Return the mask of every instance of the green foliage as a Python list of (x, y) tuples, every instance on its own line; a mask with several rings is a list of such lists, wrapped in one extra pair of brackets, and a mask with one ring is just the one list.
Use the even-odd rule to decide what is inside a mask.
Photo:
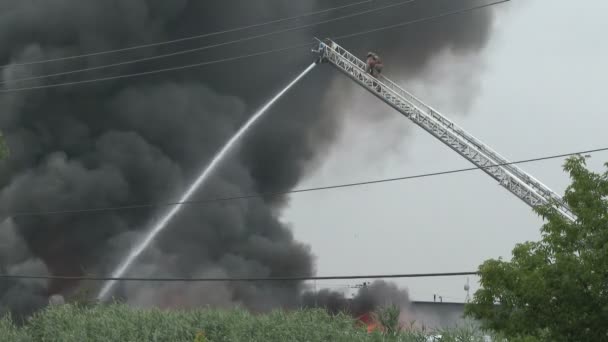
[[(0, 342), (8, 341), (15, 342), (82, 342), (112, 341), (131, 342), (147, 341), (156, 342), (209, 342), (250, 341), (254, 342), (295, 341), (394, 342), (426, 342), (428, 333), (416, 332), (400, 332), (390, 336), (381, 332), (368, 334), (365, 328), (357, 327), (352, 317), (345, 315), (337, 315), (333, 316), (322, 310), (307, 310), (288, 312), (277, 311), (266, 315), (254, 315), (242, 310), (225, 311), (213, 310), (171, 311), (134, 309), (122, 304), (98, 305), (91, 306), (87, 305), (68, 304), (59, 306), (51, 306), (33, 316), (24, 326), (18, 328), (7, 318), (0, 320)], [(448, 342), (479, 341), (476, 339), (468, 340), (461, 330), (452, 332), (441, 332), (446, 336), (439, 341)]]
[(69, 303), (79, 307), (87, 308), (88, 307), (92, 307), (98, 304), (98, 300), (96, 298), (93, 290), (85, 286), (83, 286), (73, 295), (67, 299), (67, 303)]
[(5, 316), (7, 317), (0, 318), (0, 342), (8, 341), (15, 342), (25, 342), (29, 340), (24, 332), (19, 330), (15, 325), (13, 321), (10, 316)]
[[(470, 326), (465, 326), (457, 328), (448, 330), (447, 329), (438, 331), (437, 334), (441, 336), (438, 342), (483, 342), (489, 341), (485, 337), (490, 335), (484, 333), (478, 329), (474, 327)], [(506, 342), (505, 340), (500, 338), (497, 336), (492, 336), (492, 342)]]
[(573, 181), (566, 191), (564, 199), (578, 218), (574, 224), (559, 215), (553, 208), (546, 206), (537, 208), (536, 212), (547, 220), (541, 230), (542, 236), (541, 241), (520, 243), (512, 250), (512, 261), (488, 260), (480, 266), (481, 280), (481, 289), (475, 293), (472, 303), (466, 307), (466, 314), (482, 321), (484, 327), (503, 333), (511, 341), (553, 341), (608, 341), (608, 262), (608, 172), (597, 174), (588, 170), (583, 156), (567, 159), (564, 167)]
[(194, 342), (208, 342), (208, 341), (204, 333), (203, 332), (199, 332), (198, 334), (197, 332)]
[(385, 308), (379, 308), (373, 315), (375, 320), (384, 330), (385, 334), (394, 336), (398, 333), (401, 327), (399, 321), (400, 313), (400, 309), (396, 305), (392, 305)]
[[(64, 342), (99, 341), (172, 341), (179, 342), (208, 341), (213, 342), (236, 341), (363, 341), (367, 336), (366, 332), (355, 328), (353, 320), (345, 316), (332, 317), (322, 311), (299, 311), (288, 314), (280, 311), (267, 315), (252, 315), (244, 311), (162, 311), (158, 309), (138, 310), (120, 304), (89, 306), (68, 304), (62, 306), (50, 307), (34, 316), (23, 329), (32, 341)], [(0, 336), (5, 333), (1, 330)]]

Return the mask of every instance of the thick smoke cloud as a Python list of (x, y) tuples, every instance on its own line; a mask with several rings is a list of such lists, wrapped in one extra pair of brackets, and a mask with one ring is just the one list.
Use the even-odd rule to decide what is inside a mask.
[(305, 308), (323, 308), (332, 314), (345, 313), (358, 317), (376, 310), (381, 307), (396, 306), (402, 311), (407, 310), (410, 304), (409, 296), (406, 290), (398, 288), (395, 284), (391, 284), (384, 281), (377, 281), (360, 288), (353, 298), (346, 298), (342, 293), (325, 289), (317, 292), (304, 292), (301, 298), (301, 306)]
[[(145, 77), (0, 95), (0, 127), (12, 152), (10, 158), (0, 163), (0, 213), (4, 221), (0, 226), (0, 271), (10, 273), (77, 275), (87, 274), (108, 275), (130, 246), (160, 213), (162, 208), (67, 215), (7, 217), (12, 213), (126, 205), (173, 200), (252, 111), (313, 60), (305, 49), (200, 68)], [(86, 1), (72, 0), (24, 1), (0, 0), (0, 64), (10, 64), (1, 71), (5, 87), (22, 87), (131, 73), (253, 52), (310, 40), (313, 34), (324, 37), (426, 16), (477, 3), (473, 1), (425, 0), (389, 12), (242, 44), (163, 60), (29, 82), (15, 82), (11, 79), (84, 68), (242, 37), (244, 32), (123, 53), (26, 66), (14, 64), (137, 45), (214, 31), (343, 4), (338, 1), (284, 1), (102, 0)], [(149, 276), (305, 276), (315, 274), (310, 248), (294, 240), (291, 230), (277, 219), (287, 199), (274, 197), (187, 207), (136, 265), (130, 275)], [(320, 66), (270, 112), (197, 196), (203, 198), (289, 190), (320, 161), (338, 133), (342, 117), (323, 104), (333, 79), (340, 76), (326, 66)], [(492, 18), (490, 10), (341, 42), (360, 55), (371, 49), (381, 52), (387, 63), (387, 71), (402, 77), (424, 77), (435, 56), (447, 50), (463, 56), (479, 54), (488, 40)], [(115, 293), (135, 305), (242, 305), (256, 311), (299, 305), (302, 283), (250, 283), (204, 285), (158, 285), (126, 284)], [(46, 304), (50, 295), (58, 293), (69, 295), (83, 285), (73, 282), (0, 282), (0, 306), (18, 313), (27, 313)], [(247, 31), (252, 35), (270, 28)]]
[[(24, 274), (29, 274), (48, 275), (47, 269), (42, 260), (31, 256), (27, 244), (18, 234), (12, 220), (7, 220), (0, 225), (0, 260), (2, 260), (0, 267), (0, 273), (9, 275)], [(8, 280), (0, 283), (0, 311), (0, 315), (6, 314), (9, 310), (20, 311), (31, 311), (45, 304), (47, 299), (46, 292), (47, 285), (45, 281), (37, 280)]]

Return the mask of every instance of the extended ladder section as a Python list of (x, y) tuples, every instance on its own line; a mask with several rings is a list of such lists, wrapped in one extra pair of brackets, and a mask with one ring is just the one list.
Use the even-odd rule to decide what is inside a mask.
[(319, 43), (319, 50), (315, 51), (319, 54), (318, 63), (328, 62), (373, 94), (408, 118), (495, 179), (504, 187), (527, 204), (533, 207), (550, 203), (567, 219), (574, 221), (576, 217), (560, 196), (531, 176), (488, 147), (441, 114), (412, 95), (384, 76), (377, 78), (366, 72), (366, 63), (362, 61), (331, 40), (327, 39)]

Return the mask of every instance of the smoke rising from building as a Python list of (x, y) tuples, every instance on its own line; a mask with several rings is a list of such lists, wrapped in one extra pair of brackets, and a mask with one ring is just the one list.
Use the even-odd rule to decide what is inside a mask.
[(347, 298), (343, 293), (326, 289), (316, 292), (308, 291), (303, 293), (301, 300), (301, 306), (305, 308), (324, 308), (332, 314), (345, 313), (351, 314), (355, 317), (359, 317), (363, 315), (374, 311), (379, 308), (394, 305), (403, 311), (409, 307), (410, 303), (409, 295), (405, 289), (400, 289), (394, 284), (388, 283), (384, 281), (376, 281), (368, 285), (362, 286), (352, 298)]
[[(0, 94), (0, 127), (12, 152), (10, 158), (0, 162), (0, 271), (11, 274), (108, 275), (139, 235), (158, 217), (157, 209), (98, 212), (91, 214), (38, 216), (8, 218), (9, 213), (116, 206), (174, 200), (224, 142), (257, 107), (312, 60), (306, 49), (177, 72), (79, 86)], [(7, 86), (31, 86), (122, 74), (174, 66), (281, 47), (308, 39), (351, 32), (417, 18), (478, 3), (474, 1), (419, 1), (397, 10), (232, 46), (122, 67), (15, 84), (11, 79), (78, 69), (209, 44), (280, 27), (265, 28), (129, 52), (27, 66), (15, 64), (161, 41), (229, 28), (342, 4), (338, 1), (284, 1), (100, 0), (83, 2), (75, 0), (32, 2), (0, 0), (0, 64), (10, 64), (1, 75)], [(294, 240), (291, 230), (277, 219), (288, 198), (269, 197), (186, 208), (131, 271), (131, 276), (223, 276), (238, 277), (307, 276), (315, 273), (311, 248)], [(333, 78), (341, 76), (329, 69), (317, 68), (268, 114), (196, 198), (207, 198), (290, 190), (319, 163), (338, 132), (343, 117), (322, 104)], [(359, 55), (373, 49), (384, 57), (387, 72), (402, 78), (423, 78), (435, 56), (447, 50), (460, 55), (479, 55), (491, 32), (492, 11), (486, 10), (402, 29), (364, 36), (341, 43)], [(193, 303), (223, 306), (241, 305), (259, 311), (299, 305), (303, 283), (188, 284), (124, 284), (116, 294), (136, 305), (178, 306)], [(53, 282), (2, 280), (0, 284), (0, 306), (17, 313), (27, 313), (48, 304), (51, 294), (69, 295), (83, 284), (64, 281)]]

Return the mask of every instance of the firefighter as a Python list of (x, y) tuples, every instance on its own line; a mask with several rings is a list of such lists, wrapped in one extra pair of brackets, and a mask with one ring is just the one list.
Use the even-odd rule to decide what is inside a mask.
[(372, 52), (368, 52), (367, 57), (367, 63), (366, 72), (370, 73), (373, 76), (377, 76), (381, 73), (383, 66), (382, 62), (378, 55)]

